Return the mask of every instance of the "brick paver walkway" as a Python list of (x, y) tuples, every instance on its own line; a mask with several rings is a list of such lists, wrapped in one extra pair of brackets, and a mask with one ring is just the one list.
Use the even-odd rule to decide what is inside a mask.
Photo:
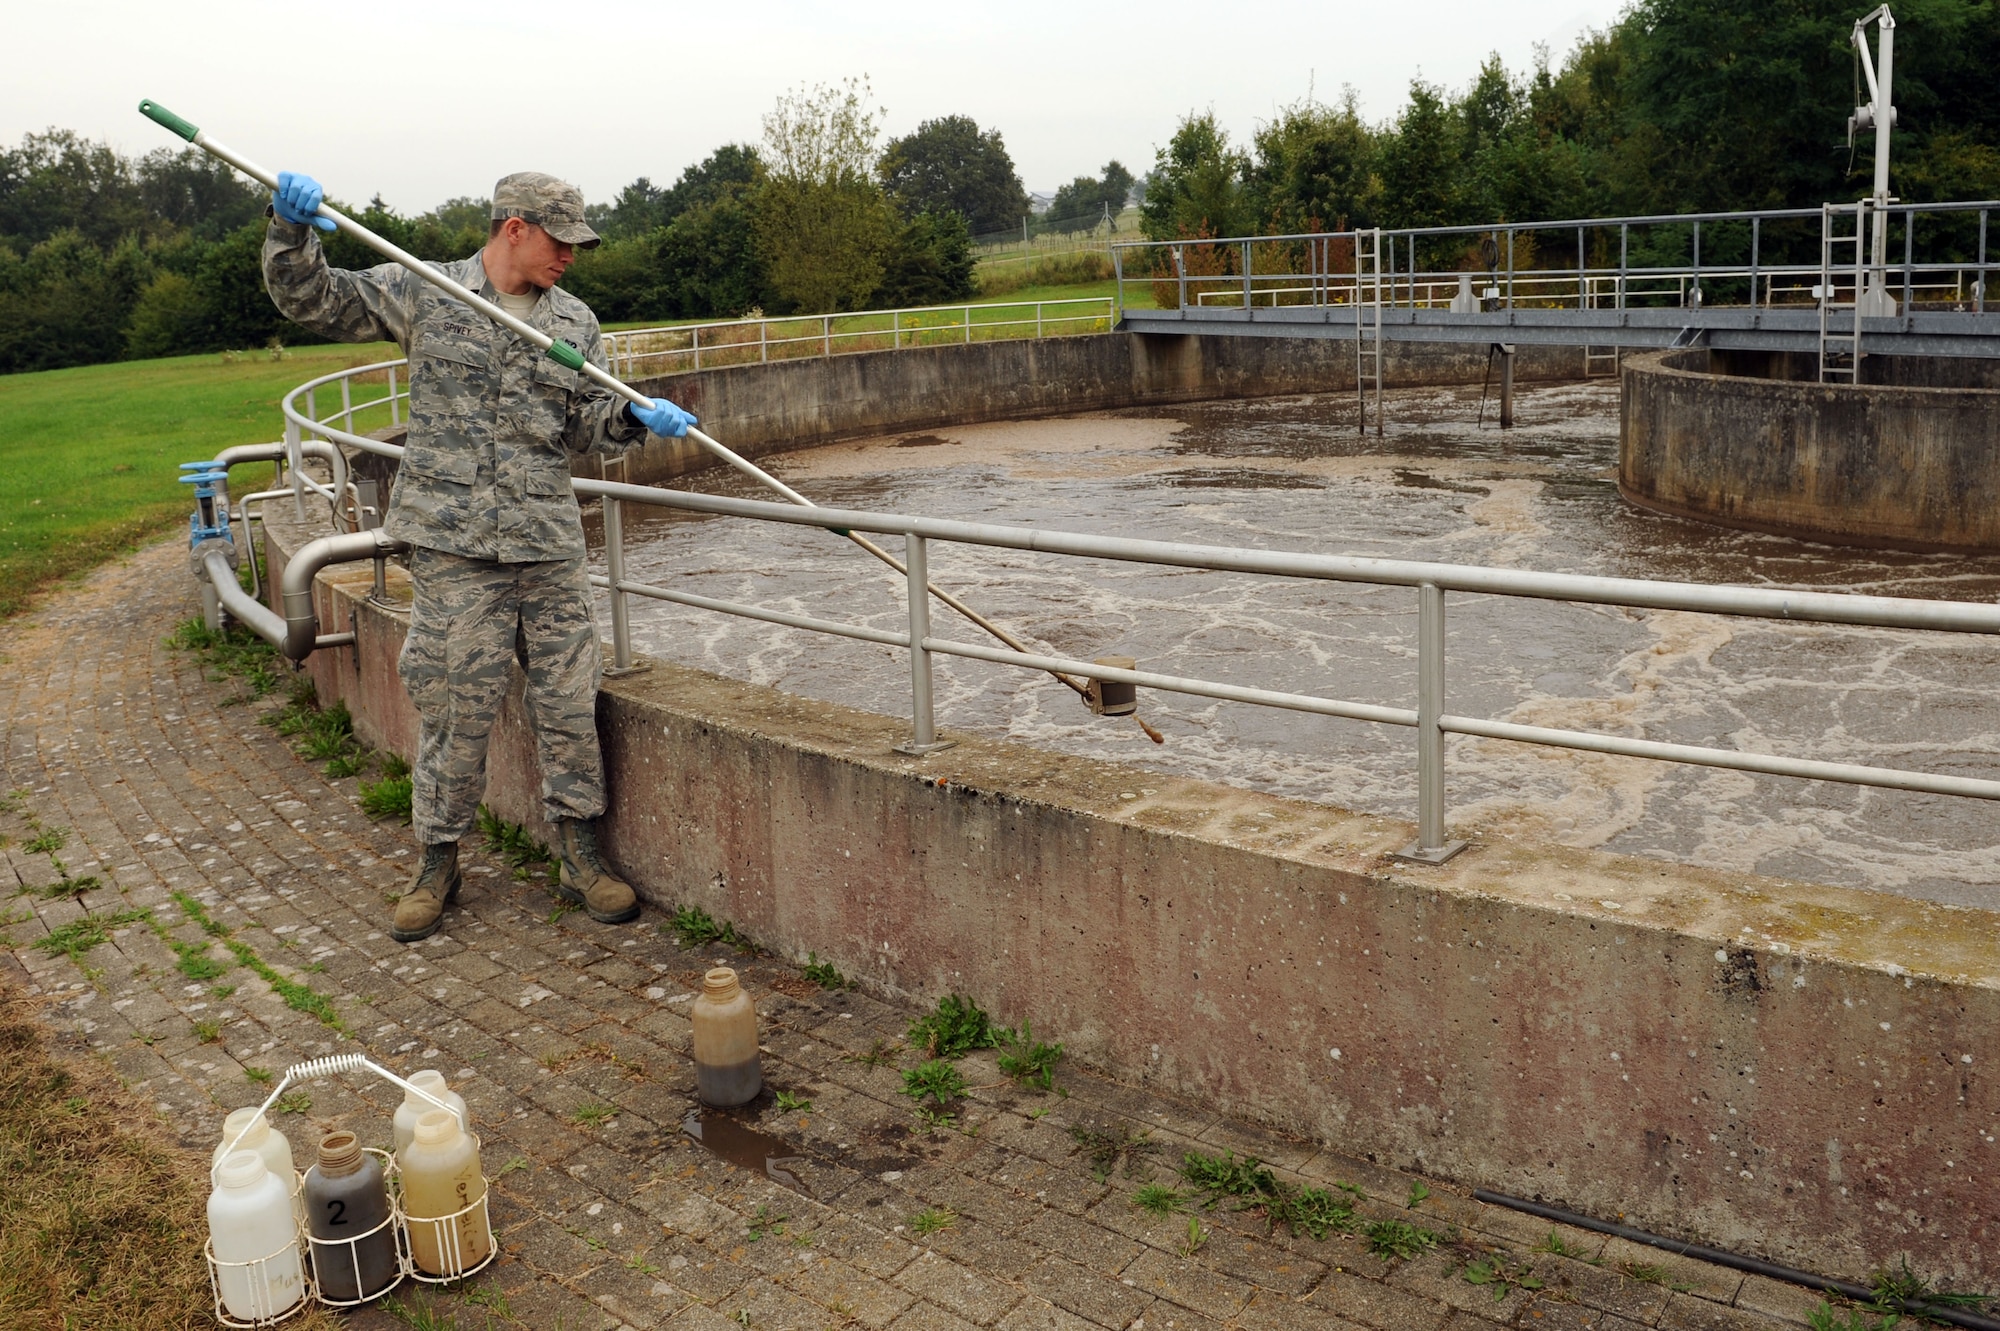
[[(484, 1140), (504, 1258), (456, 1291), (399, 1290), (461, 1328), (963, 1328), (1372, 1328), (1376, 1331), (1657, 1327), (1685, 1331), (1802, 1324), (1817, 1300), (1802, 1291), (1573, 1230), (1559, 1234), (1571, 1257), (1544, 1252), (1552, 1227), (1437, 1184), (1411, 1209), (1412, 1177), (1266, 1132), (1063, 1066), (1064, 1097), (1013, 1089), (985, 1053), (968, 1058), (960, 1131), (925, 1131), (894, 1067), (863, 1057), (901, 1038), (914, 1012), (853, 991), (822, 991), (781, 960), (678, 947), (651, 911), (636, 925), (604, 928), (575, 913), (551, 923), (551, 899), (487, 855), (471, 854), (467, 889), (442, 934), (411, 948), (389, 941), (382, 927), (413, 850), (407, 830), (362, 816), (354, 780), (329, 780), (256, 719), (261, 710), (162, 641), (195, 608), (182, 553), (172, 541), (112, 566), (0, 635), (0, 782), (27, 793), (0, 820), (11, 874), (9, 980), (42, 995), (50, 1022), (93, 1047), (196, 1148), (212, 1148), (223, 1113), (267, 1094), (251, 1072), (357, 1048), (400, 1070), (438, 1066), (464, 1095)], [(702, 970), (719, 960), (736, 965), (761, 1006), (768, 1085), (811, 1101), (811, 1111), (779, 1112), (768, 1093), (746, 1118), (797, 1145), (805, 1194), (715, 1159), (679, 1130), (693, 1102), (687, 1011)], [(1403, 1220), (1444, 1234), (1441, 1245), (1409, 1260), (1380, 1260), (1359, 1235), (1295, 1239), (1227, 1206), (1197, 1214), (1206, 1239), (1189, 1252), (1189, 1214), (1152, 1216), (1130, 1200), (1142, 1181), (1167, 1183), (1185, 1151), (1255, 1153), (1295, 1183), (1353, 1186), (1360, 1221)], [(386, 1139), (391, 1088), (366, 1075), (311, 1084), (293, 1113), (276, 1115), (300, 1156), (335, 1125)], [(353, 1042), (282, 996), (203, 932), (185, 897), (278, 975), (327, 994)], [(35, 942), (90, 916), (109, 923), (107, 939), (72, 959)], [(37, 829), (66, 828), (62, 869), (99, 887), (68, 891), (50, 854), (25, 848)], [(1496, 1257), (1541, 1289), (1473, 1284), (1466, 1267)], [(1074, 1128), (1139, 1147), (1095, 1169)], [(404, 1325), (376, 1308), (349, 1318), (359, 1328)], [(912, 1219), (927, 1210), (950, 1225), (925, 1235)]]

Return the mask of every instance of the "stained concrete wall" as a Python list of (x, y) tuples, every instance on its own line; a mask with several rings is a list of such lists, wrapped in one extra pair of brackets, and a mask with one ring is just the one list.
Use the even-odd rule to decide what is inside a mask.
[(1692, 349), (1632, 357), (1624, 362), (1621, 407), (1620, 489), (1627, 499), (1646, 507), (1719, 524), (1836, 543), (1927, 550), (2000, 550), (2000, 375), (1993, 363), (1876, 357), (1864, 361), (1864, 372), (1891, 382), (1833, 385), (1816, 383), (1817, 359), (1763, 356)]
[[(2000, 1078), (2000, 915), (1511, 840), (1505, 829), (1455, 828), (1476, 844), (1444, 869), (1398, 867), (1384, 856), (1412, 838), (1410, 825), (973, 737), (925, 760), (894, 755), (908, 723), (655, 662), (643, 673), (606, 681), (598, 710), (612, 795), (605, 844), (652, 909), (695, 903), (793, 958), (814, 952), (875, 990), (927, 1002), (947, 992), (969, 994), (1009, 1024), (1024, 1021), (1106, 1075), (1199, 1100), (1350, 1152), (1829, 1272), (1860, 1275), (1908, 1252), (1916, 1266), (1961, 1286), (2000, 1278)], [(345, 700), (367, 742), (411, 754), (415, 722), (393, 669), (407, 617), (365, 602), (371, 572), (365, 564), (323, 574), (317, 592), (323, 625), (356, 625), (358, 648), (320, 651), (308, 663), (323, 700)], [(488, 800), (504, 817), (540, 827), (536, 779), (516, 685), (495, 735)], [(272, 523), (272, 542), (288, 549), (310, 534)]]

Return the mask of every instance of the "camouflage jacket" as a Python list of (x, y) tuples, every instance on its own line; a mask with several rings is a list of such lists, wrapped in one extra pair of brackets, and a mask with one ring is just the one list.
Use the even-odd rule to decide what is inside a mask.
[[(266, 286), (280, 313), (313, 331), (344, 341), (394, 340), (409, 356), (409, 429), (384, 526), (390, 535), (417, 545), (474, 558), (522, 562), (583, 557), (586, 549), (569, 469), (569, 453), (621, 453), (646, 438), (646, 430), (623, 414), (623, 401), (397, 264), (360, 271), (331, 270), (313, 228), (271, 220), (262, 254)], [(553, 287), (536, 303), (529, 324), (578, 348), (592, 364), (605, 365), (598, 321), (583, 301)], [(491, 301), (495, 292), (478, 255), (436, 268)]]

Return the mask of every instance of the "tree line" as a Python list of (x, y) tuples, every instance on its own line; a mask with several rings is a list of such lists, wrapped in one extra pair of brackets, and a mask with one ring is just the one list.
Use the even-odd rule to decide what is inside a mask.
[[(1494, 56), (1462, 91), (1415, 80), (1401, 111), (1385, 125), (1365, 123), (1350, 94), (1333, 106), (1309, 98), (1282, 110), (1245, 144), (1234, 143), (1211, 114), (1190, 114), (1158, 153), (1142, 203), (1142, 229), (1154, 240), (1368, 228), (1413, 228), (1593, 217), (1804, 207), (1863, 195), (1873, 174), (1872, 134), (1850, 143), (1844, 125), (1863, 92), (1849, 35), (1862, 6), (1854, 0), (1640, 0), (1609, 28), (1587, 35), (1558, 67), (1541, 51), (1532, 71), (1515, 76)], [(1896, 0), (1894, 193), (1910, 202), (2000, 198), (2000, 5), (1993, 0)]]
[[(1806, 206), (1862, 194), (1872, 171), (1872, 138), (1849, 144), (1843, 128), (1857, 92), (1849, 34), (1860, 0), (1639, 0), (1611, 27), (1588, 35), (1556, 66), (1544, 55), (1520, 75), (1491, 58), (1461, 90), (1417, 80), (1394, 118), (1371, 125), (1349, 95), (1331, 105), (1307, 97), (1235, 143), (1210, 112), (1185, 116), (1139, 181), (1118, 160), (1065, 186), (1029, 230), (1083, 233), (1139, 195), (1142, 230), (1157, 239)], [(1029, 202), (1000, 133), (964, 116), (937, 117), (885, 143), (866, 81), (788, 91), (764, 119), (759, 142), (723, 144), (663, 187), (642, 176), (589, 213), (606, 243), (580, 256), (564, 282), (608, 321), (802, 313), (963, 300), (975, 290), (973, 237), (1018, 229)], [(261, 291), (262, 193), (190, 149), (129, 158), (59, 129), (0, 152), (0, 372), (312, 339), (279, 318)], [(1895, 194), (1912, 201), (1991, 199), (2000, 189), (2000, 0), (1897, 0)], [(422, 259), (460, 259), (484, 243), (486, 201), (459, 198), (409, 218), (375, 199), (356, 215)], [(335, 265), (367, 267), (375, 256), (340, 234), (326, 241)], [(1727, 262), (1747, 239), (1717, 228), (1703, 251)], [(1817, 227), (1774, 243), (1817, 247)]]

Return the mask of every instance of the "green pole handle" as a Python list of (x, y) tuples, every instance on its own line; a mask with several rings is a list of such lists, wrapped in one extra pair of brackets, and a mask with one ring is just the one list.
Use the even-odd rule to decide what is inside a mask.
[(196, 126), (148, 98), (139, 103), (139, 110), (144, 115), (188, 141), (193, 142), (200, 132)]
[(581, 352), (567, 341), (558, 339), (553, 341), (546, 351), (548, 358), (574, 371), (582, 371), (585, 367), (586, 361)]

